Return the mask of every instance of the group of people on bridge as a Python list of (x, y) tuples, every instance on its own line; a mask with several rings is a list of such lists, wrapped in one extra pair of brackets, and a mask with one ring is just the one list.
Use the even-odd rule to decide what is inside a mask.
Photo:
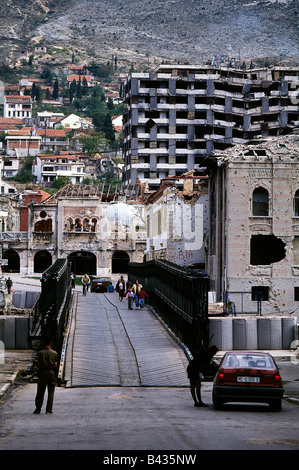
[(120, 301), (123, 301), (123, 299), (128, 299), (128, 308), (133, 311), (133, 306), (135, 301), (136, 309), (140, 308), (140, 309), (144, 308), (145, 300), (148, 299), (148, 295), (143, 288), (142, 283), (141, 285), (137, 279), (134, 283), (128, 281), (125, 286), (125, 282), (123, 276), (121, 276), (116, 285), (115, 291), (118, 292)]

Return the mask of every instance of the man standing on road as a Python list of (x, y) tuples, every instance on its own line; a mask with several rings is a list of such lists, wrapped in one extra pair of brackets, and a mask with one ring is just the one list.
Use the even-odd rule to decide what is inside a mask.
[(40, 414), (43, 402), (46, 389), (48, 389), (48, 397), (46, 407), (46, 413), (51, 415), (53, 404), (54, 394), (56, 383), (57, 356), (57, 352), (51, 349), (51, 340), (45, 337), (45, 344), (44, 348), (38, 352), (38, 376), (37, 393), (35, 399), (35, 404), (36, 408), (33, 414)]
[(190, 389), (192, 397), (194, 401), (194, 407), (205, 407), (209, 406), (202, 402), (201, 395), (201, 384), (204, 377), (203, 375), (209, 366), (213, 356), (217, 353), (218, 349), (216, 346), (212, 346), (206, 350), (201, 351), (195, 354), (195, 356), (189, 363), (187, 370), (188, 377), (190, 381)]

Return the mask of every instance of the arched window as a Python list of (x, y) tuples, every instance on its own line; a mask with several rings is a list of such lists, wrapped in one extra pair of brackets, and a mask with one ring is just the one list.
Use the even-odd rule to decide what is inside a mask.
[(299, 189), (298, 189), (295, 194), (294, 201), (294, 214), (297, 218), (299, 215)]
[(75, 221), (75, 231), (77, 232), (82, 230), (82, 223), (80, 218), (76, 218)]
[(268, 216), (269, 214), (269, 197), (268, 192), (265, 188), (259, 187), (253, 191), (252, 204), (252, 212), (253, 216)]
[(73, 219), (70, 217), (67, 219), (66, 226), (67, 231), (73, 231), (74, 227)]

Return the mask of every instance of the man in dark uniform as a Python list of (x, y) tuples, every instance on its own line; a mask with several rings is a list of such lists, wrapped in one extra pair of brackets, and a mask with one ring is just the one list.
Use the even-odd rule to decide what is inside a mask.
[(190, 383), (190, 389), (192, 397), (194, 401), (194, 407), (205, 407), (209, 406), (202, 402), (201, 395), (201, 384), (203, 379), (203, 375), (205, 371), (209, 366), (213, 356), (217, 353), (218, 349), (216, 346), (212, 346), (206, 350), (201, 351), (196, 354), (194, 358), (190, 361), (187, 368), (187, 372)]
[(51, 340), (45, 338), (45, 344), (44, 348), (38, 352), (38, 376), (37, 393), (35, 399), (35, 404), (36, 408), (33, 414), (39, 414), (41, 410), (43, 402), (46, 389), (48, 389), (48, 396), (46, 408), (46, 413), (52, 413), (53, 400), (56, 382), (57, 356), (57, 352), (51, 349)]

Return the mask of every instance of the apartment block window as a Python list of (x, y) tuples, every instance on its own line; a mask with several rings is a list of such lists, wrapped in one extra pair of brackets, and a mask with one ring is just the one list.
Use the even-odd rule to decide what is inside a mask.
[(253, 216), (268, 216), (269, 214), (269, 199), (268, 192), (265, 188), (259, 187), (253, 191), (252, 204), (252, 212)]
[(269, 299), (269, 287), (267, 286), (252, 286), (251, 293), (252, 301), (268, 301)]

